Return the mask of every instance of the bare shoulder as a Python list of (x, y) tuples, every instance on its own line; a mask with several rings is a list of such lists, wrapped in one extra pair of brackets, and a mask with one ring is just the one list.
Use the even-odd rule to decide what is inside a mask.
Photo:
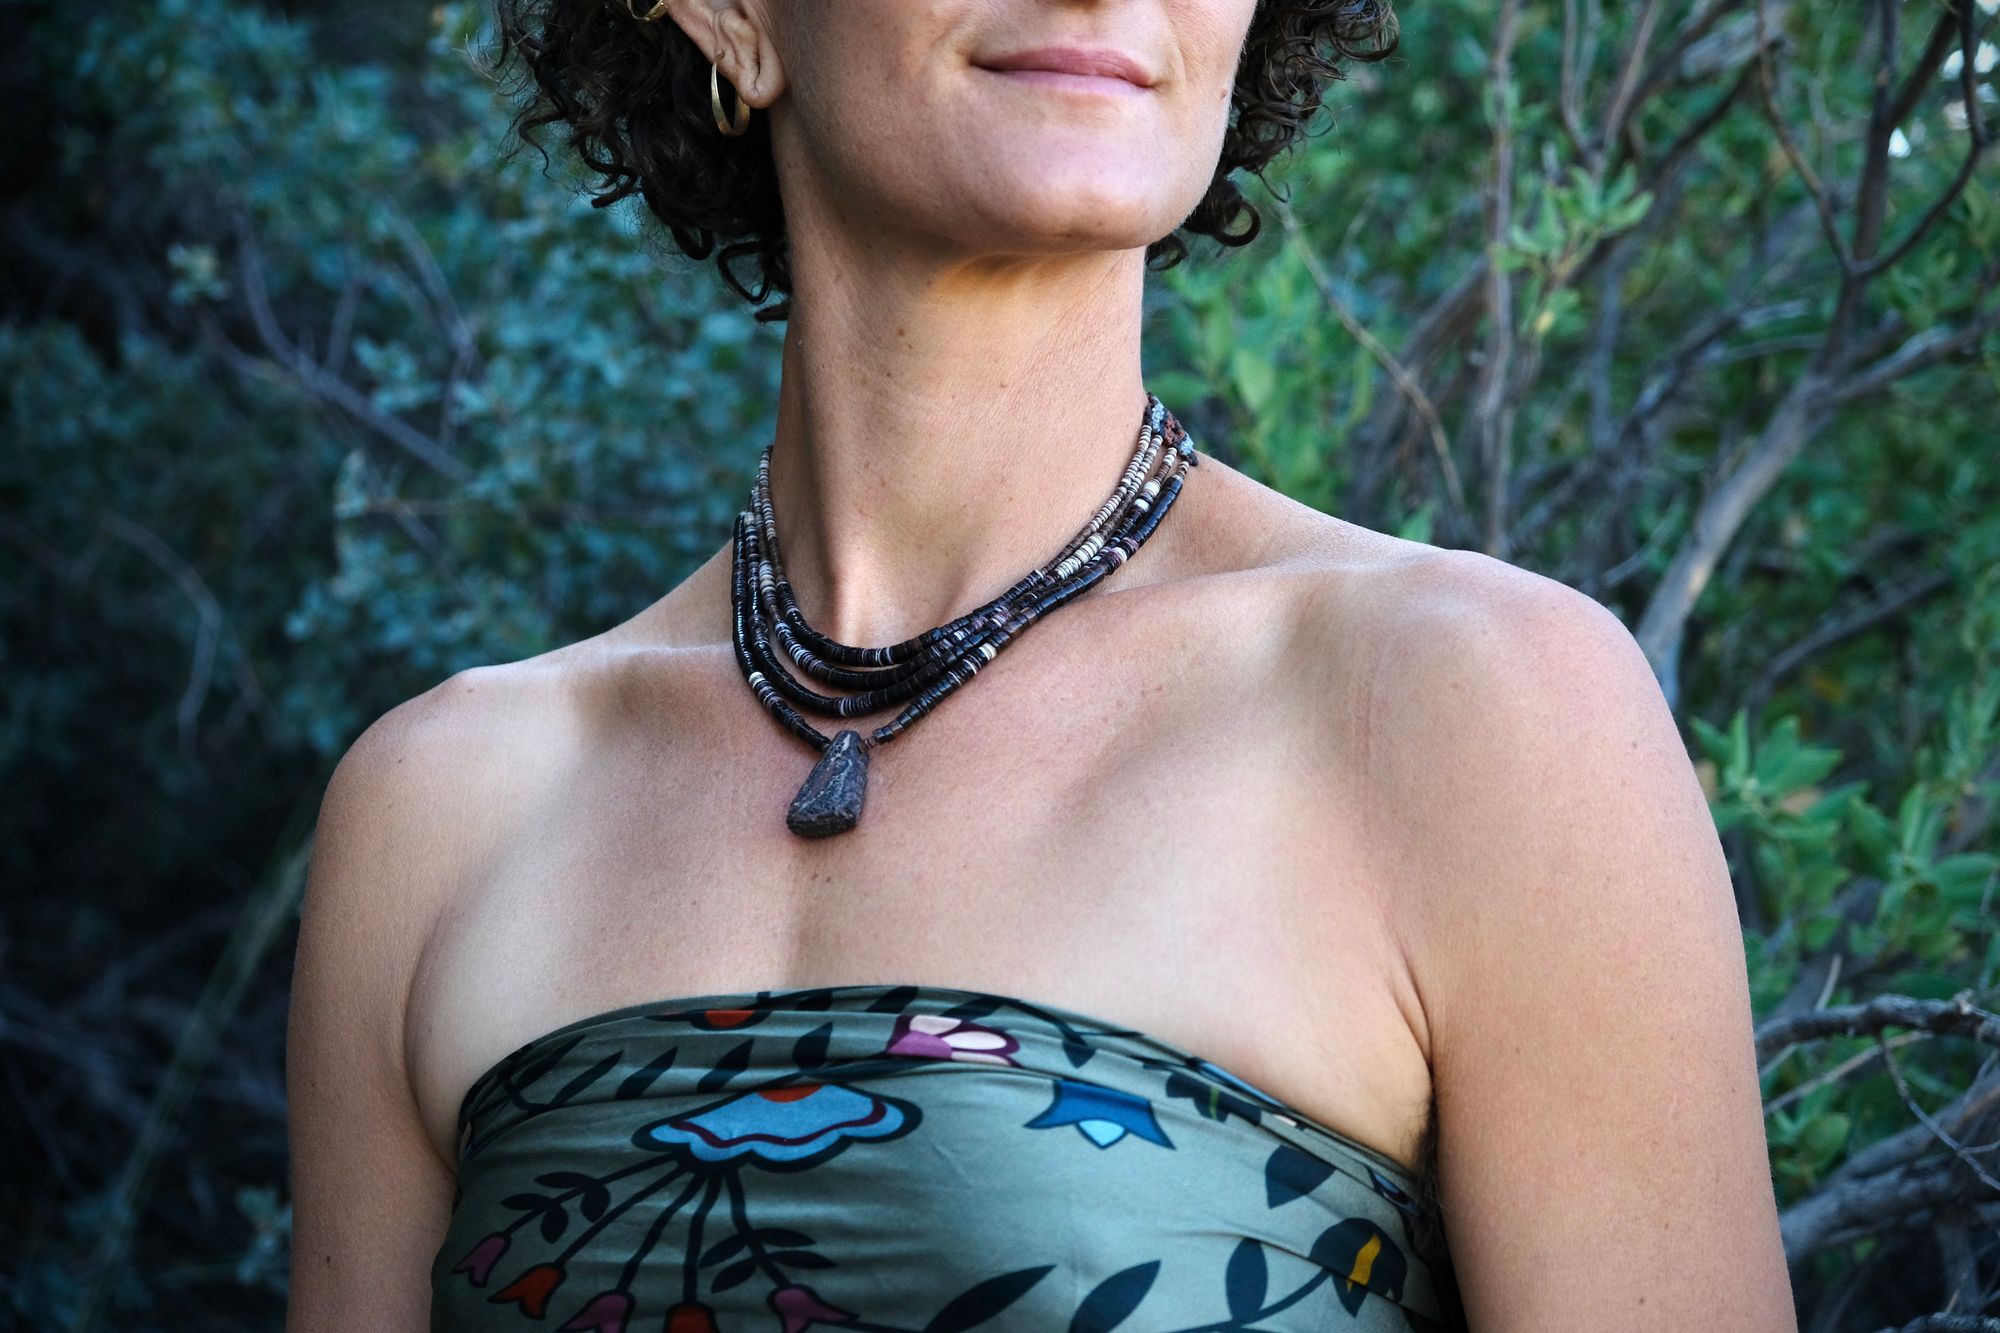
[(1396, 751), (1377, 753), (1385, 778), (1422, 777), (1424, 765), (1449, 758), (1457, 765), (1473, 757), (1470, 747), (1480, 747), (1486, 759), (1519, 763), (1552, 758), (1582, 738), (1580, 728), (1598, 727), (1624, 731), (1655, 760), (1682, 754), (1675, 725), (1653, 673), (1634, 637), (1613, 612), (1582, 592), (1553, 579), (1480, 553), (1420, 546), (1417, 554), (1385, 566), (1366, 591), (1371, 620), (1370, 705), (1379, 728), (1395, 730)]
[(335, 768), (321, 805), (309, 899), (342, 899), (326, 907), (375, 913), (379, 925), (418, 926), (431, 916), (514, 816), (531, 800), (549, 767), (546, 757), (574, 728), (573, 710), (580, 667), (598, 651), (581, 643), (541, 657), (464, 669), (383, 714), (354, 741)]
[(335, 768), (321, 802), (301, 916), (291, 995), (286, 1068), (293, 1190), (294, 1260), (287, 1333), (358, 1327), (421, 1329), (427, 1321), (429, 1260), (447, 1225), (455, 1178), (424, 1122), (410, 1073), (411, 991), (436, 924), (540, 803), (559, 796), (562, 774), (588, 742), (592, 712), (641, 636), (628, 626), (524, 661), (467, 668), (382, 714), (352, 743)]
[(414, 927), (435, 916), (447, 899), (539, 801), (558, 791), (567, 765), (587, 743), (637, 662), (672, 653), (677, 637), (698, 638), (713, 627), (688, 625), (688, 608), (700, 602), (698, 582), (715, 576), (713, 559), (644, 612), (604, 632), (522, 660), (466, 668), (385, 712), (354, 741), (332, 774), (321, 808), (313, 877), (324, 898), (338, 894), (346, 908), (378, 914), (382, 922)]
[[(1714, 822), (1670, 708), (1638, 643), (1612, 610), (1561, 582), (1477, 552), (1398, 542), (1361, 569), (1321, 580), (1309, 649), (1331, 658), (1336, 633), (1348, 639), (1341, 682), (1351, 723), (1345, 740), (1354, 780), (1367, 792), (1365, 833), (1382, 880), (1383, 900), (1422, 998), (1420, 1039), (1434, 1067), (1446, 1058), (1452, 1033), (1473, 1031), (1492, 1014), (1492, 989), (1514, 974), (1491, 955), (1503, 938), (1533, 957), (1553, 938), (1575, 939), (1579, 927), (1632, 922), (1634, 912), (1673, 917), (1676, 931), (1701, 933), (1688, 943), (1742, 969), (1733, 893)], [(1519, 975), (1529, 982), (1551, 975), (1529, 967)]]
[(321, 800), (294, 964), (285, 1054), (293, 1213), (293, 1271), (286, 1327), (292, 1333), (359, 1327), (418, 1329), (428, 1321), (428, 1259), (448, 1221), (454, 1178), (423, 1126), (406, 1070), (406, 1000), (412, 975), (443, 904), (522, 795), (519, 767), (508, 762), (547, 711), (546, 690), (531, 671), (502, 667), (464, 671), (386, 712), (352, 744), (337, 765)]
[(1476, 553), (1425, 549), (1326, 585), (1355, 637), (1355, 742), (1369, 797), (1368, 835), (1420, 1006), (1438, 1113), (1440, 1198), (1469, 1318), (1479, 1328), (1794, 1329), (1763, 1128), (1745, 962), (1727, 863), (1675, 719), (1639, 646), (1614, 613), (1568, 585)]
[(1672, 712), (1637, 641), (1612, 610), (1561, 582), (1476, 552), (1425, 548), (1405, 560), (1385, 565), (1357, 596), (1367, 633), (1366, 660), (1357, 690), (1366, 778), (1383, 811), (1376, 829), (1395, 855), (1406, 926), (1435, 952), (1460, 939), (1467, 910), (1510, 910), (1494, 871), (1512, 855), (1533, 878), (1560, 877), (1572, 908), (1612, 907), (1620, 887), (1562, 875), (1563, 860), (1610, 841), (1628, 849), (1651, 837), (1644, 853), (1669, 859), (1683, 892), (1714, 899), (1703, 910), (1734, 909), (1719, 841)]
[(1492, 795), (1493, 766), (1548, 764), (1572, 752), (1587, 728), (1620, 735), (1670, 781), (1686, 778), (1683, 795), (1699, 796), (1670, 711), (1637, 641), (1612, 611), (1565, 583), (1478, 552), (1442, 548), (1370, 529), (1312, 509), (1240, 473), (1205, 461), (1204, 491), (1194, 500), (1201, 523), (1191, 566), (1271, 592), (1267, 611), (1286, 624), (1284, 674), (1303, 695), (1298, 704), (1335, 728), (1325, 739), (1352, 781), (1380, 792), (1413, 843), (1440, 852), (1439, 837), (1456, 831), (1462, 793), (1441, 788), (1444, 778)]

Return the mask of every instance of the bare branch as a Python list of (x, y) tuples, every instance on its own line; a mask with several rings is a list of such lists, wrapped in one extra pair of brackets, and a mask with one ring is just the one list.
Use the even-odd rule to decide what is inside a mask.
[[(269, 302), (260, 249), (245, 220), (236, 218), (245, 302), (254, 325), (273, 359), (298, 379), (310, 392), (365, 424), (393, 444), (448, 477), (460, 481), (470, 474), (467, 466), (434, 441), (392, 415), (377, 410), (358, 390), (328, 373), (290, 342), (279, 326)], [(204, 311), (203, 318), (212, 336), (227, 341)]]
[(1426, 424), (1446, 487), (1447, 495), (1457, 521), (1464, 522), (1467, 508), (1460, 477), (1452, 457), (1448, 438), (1437, 412), (1413, 374), (1360, 321), (1340, 296), (1287, 200), (1280, 200), (1275, 204), (1288, 235), (1325, 302), (1348, 331), (1380, 363)]
[(1922, 1317), (1893, 1329), (1885, 1328), (1879, 1333), (2000, 1333), (2000, 1318), (1946, 1313), (1939, 1313)]
[(1678, 658), (1686, 621), (1721, 557), (1752, 510), (1819, 429), (1827, 414), (1825, 380), (1809, 370), (1796, 379), (1775, 409), (1762, 434), (1743, 461), (1719, 481), (1701, 505), (1677, 553), (1648, 602), (1633, 633), (1652, 664), (1669, 703), (1678, 702)]
[(1878, 1030), (1874, 1035), (1878, 1047), (1900, 1096), (1908, 1110), (1950, 1150), (1954, 1156), (1965, 1164), (1981, 1182), (2000, 1195), (2000, 1182), (1975, 1159), (1970, 1151), (1923, 1109), (1910, 1091), (1889, 1045)]
[(1844, 272), (1852, 270), (1853, 261), (1845, 239), (1840, 230), (1833, 204), (1826, 188), (1803, 156), (1791, 133), (1789, 125), (1776, 100), (1775, 78), (1771, 57), (1771, 42), (1767, 27), (1767, 0), (1756, 0), (1757, 35), (1756, 56), (1762, 104), (1785, 155), (1806, 187), (1820, 218), (1823, 231)]
[[(122, 515), (106, 512), (99, 517), (100, 527), (139, 551), (171, 579), (196, 610), (197, 622), (187, 680), (176, 711), (178, 746), (183, 757), (193, 757), (196, 745), (196, 730), (201, 709), (210, 690), (219, 642), (225, 637), (235, 643), (219, 601), (196, 570), (151, 529)], [(263, 711), (262, 689), (239, 644), (232, 656), (239, 688), (255, 710)]]
[(1487, 93), (1493, 116), (1491, 165), (1487, 198), (1487, 243), (1489, 251), (1486, 298), (1488, 334), (1471, 425), (1481, 462), (1485, 504), (1483, 546), (1487, 554), (1504, 559), (1508, 552), (1507, 530), (1508, 458), (1513, 412), (1506, 391), (1515, 338), (1512, 281), (1498, 261), (1507, 244), (1512, 225), (1514, 146), (1510, 100), (1514, 90), (1511, 57), (1518, 30), (1520, 0), (1503, 0), (1487, 70)]
[(1983, 1185), (1966, 1174), (1955, 1157), (1922, 1161), (1877, 1175), (1825, 1185), (1786, 1208), (1780, 1216), (1780, 1229), (1787, 1261), (1792, 1265), (1833, 1244), (1890, 1227), (1920, 1210), (1974, 1200), (1984, 1189)]
[(1753, 717), (1780, 680), (1814, 657), (1839, 644), (1856, 637), (1894, 619), (1919, 602), (1953, 585), (1953, 576), (1943, 571), (1930, 571), (1892, 589), (1862, 607), (1824, 621), (1810, 633), (1776, 654), (1745, 694), (1744, 706)]
[(1861, 1004), (1812, 1010), (1765, 1023), (1756, 1029), (1755, 1044), (1760, 1060), (1777, 1049), (1790, 1044), (1836, 1036), (1873, 1035), (1885, 1027), (1897, 1026), (1945, 1035), (1953, 1035), (2000, 1047), (2000, 1016), (1971, 1004), (1969, 990), (1948, 1001), (1920, 1000), (1898, 995), (1881, 995)]
[(1610, 147), (1624, 137), (1628, 119), (1637, 103), (1637, 93), (1641, 83), (1642, 68), (1659, 15), (1660, 0), (1648, 0), (1639, 17), (1621, 77), (1606, 114), (1599, 138), (1598, 166), (1599, 171)]
[[(1952, 181), (1937, 196), (1900, 242), (1859, 266), (1854, 273), (1858, 280), (1876, 276), (1907, 256), (1962, 194), (1992, 139), (1986, 131), (1977, 93), (1979, 86), (1975, 78), (1975, 46), (1970, 4), (1960, 4), (1964, 54), (1961, 72), (1961, 97), (1968, 119), (1968, 144), (1964, 158)], [(1936, 67), (1934, 62), (1928, 70), (1920, 63), (1910, 80), (1928, 76)], [(1901, 122), (1899, 117), (1889, 123), (1893, 126)]]

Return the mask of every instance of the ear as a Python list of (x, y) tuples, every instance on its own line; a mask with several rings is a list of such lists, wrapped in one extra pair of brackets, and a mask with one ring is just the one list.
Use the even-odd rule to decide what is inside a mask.
[(775, 44), (771, 40), (771, 16), (762, 0), (664, 0), (669, 20), (676, 22), (749, 106), (767, 109), (785, 87), (785, 76)]

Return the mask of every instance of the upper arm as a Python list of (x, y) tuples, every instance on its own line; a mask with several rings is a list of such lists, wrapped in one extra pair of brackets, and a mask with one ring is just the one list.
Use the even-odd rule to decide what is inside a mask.
[(1409, 886), (1407, 925), (1437, 1093), (1439, 1196), (1470, 1324), (1481, 1333), (1616, 1328), (1643, 1331), (1714, 1327), (1789, 1333), (1796, 1329), (1764, 1134), (1744, 952), (1726, 860), (1672, 715), (1636, 642), (1612, 613), (1567, 586), (1467, 552), (1442, 561), (1374, 673), (1397, 746), (1376, 745), (1386, 788), (1411, 834), (1397, 879)]
[(455, 1180), (421, 1126), (404, 1059), (404, 1008), (410, 979), (454, 864), (462, 855), (451, 812), (440, 799), (441, 744), (449, 740), (451, 696), (463, 686), (450, 681), (384, 715), (355, 742), (337, 767), (322, 800), (297, 945), (288, 1029), (286, 1072), (293, 1197), (293, 1253), (287, 1333), (353, 1329), (418, 1330), (429, 1326), (429, 1262), (449, 1220)]

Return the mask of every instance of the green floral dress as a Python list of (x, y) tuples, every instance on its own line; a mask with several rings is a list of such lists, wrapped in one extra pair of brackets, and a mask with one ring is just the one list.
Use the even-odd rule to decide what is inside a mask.
[(1333, 1131), (1190, 1051), (1072, 1010), (993, 993), (937, 986), (865, 984), (682, 997), (591, 1015), (536, 1039), (501, 1060), (470, 1087), (459, 1113), (459, 1185), (448, 1233), (432, 1264), (433, 1333), (549, 1327), (587, 1333), (866, 1330), (872, 1333), (1235, 1330), (1440, 1331), (1456, 1307), (1447, 1255), (1428, 1253), (1415, 1180), (1393, 1159)]

